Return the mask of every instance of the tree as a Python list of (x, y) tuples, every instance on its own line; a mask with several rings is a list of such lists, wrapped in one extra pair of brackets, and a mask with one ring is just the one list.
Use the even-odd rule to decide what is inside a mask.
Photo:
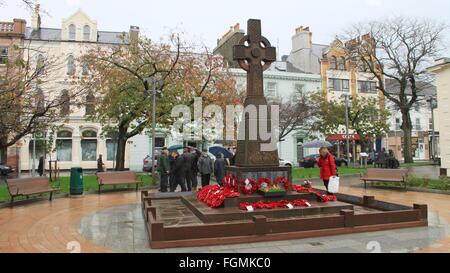
[[(29, 43), (26, 45), (11, 45), (11, 50), (10, 57), (0, 75), (0, 144), (1, 158), (6, 158), (7, 148), (14, 145), (21, 139), (29, 134), (42, 133), (46, 131), (52, 124), (63, 121), (65, 117), (61, 116), (60, 108), (71, 103), (76, 103), (78, 98), (84, 93), (84, 89), (69, 84), (65, 96), (57, 96), (51, 92), (52, 80), (52, 75), (61, 69), (63, 58), (59, 58), (59, 56), (49, 57), (37, 48), (32, 48)], [(70, 79), (67, 83), (74, 83)]]
[[(420, 95), (423, 90), (419, 82), (425, 83), (430, 81), (430, 76), (426, 70), (434, 61), (438, 57), (441, 50), (443, 32), (446, 30), (447, 26), (427, 19), (422, 19), (399, 17), (395, 17), (379, 21), (373, 21), (368, 23), (356, 24), (345, 34), (354, 41), (360, 41), (360, 37), (368, 37), (371, 42), (349, 43), (347, 49), (354, 60), (360, 61), (379, 82), (378, 88), (388, 100), (397, 106), (402, 115), (402, 123), (401, 128), (404, 134), (404, 158), (406, 163), (413, 163), (412, 144), (412, 131), (413, 125), (411, 121), (410, 111), (417, 102)], [(385, 84), (385, 80), (390, 79), (396, 82), (397, 90), (389, 90)]]
[(268, 102), (272, 105), (278, 105), (280, 110), (279, 123), (279, 141), (283, 142), (288, 135), (297, 130), (303, 130), (307, 132), (311, 130), (315, 117), (315, 108), (314, 108), (311, 100), (311, 96), (301, 88), (297, 87), (294, 93), (286, 101), (281, 97), (275, 98)]
[[(352, 130), (358, 134), (361, 138), (362, 150), (364, 151), (370, 147), (369, 144), (372, 138), (384, 136), (389, 130), (389, 126), (388, 122), (389, 114), (384, 108), (380, 108), (378, 99), (359, 96), (351, 98), (351, 106), (348, 111), (349, 121), (349, 130)], [(318, 118), (313, 127), (316, 130), (326, 135), (337, 133), (340, 129), (345, 128), (346, 123), (345, 118), (345, 103), (333, 101), (328, 101), (326, 97), (320, 92), (313, 94), (313, 100), (318, 110)]]
[(208, 51), (203, 54), (194, 53), (194, 48), (181, 41), (178, 35), (172, 34), (167, 41), (154, 42), (146, 38), (142, 38), (110, 48), (99, 47), (88, 52), (83, 58), (83, 62), (87, 63), (91, 74), (83, 80), (82, 84), (89, 86), (96, 90), (97, 98), (94, 111), (88, 118), (100, 122), (103, 126), (105, 131), (116, 131), (118, 135), (118, 140), (116, 160), (116, 170), (124, 170), (125, 154), (127, 140), (139, 134), (152, 125), (152, 103), (150, 94), (145, 91), (154, 89), (150, 81), (154, 80), (162, 83), (156, 88), (161, 91), (157, 99), (157, 118), (156, 122), (160, 128), (168, 127), (174, 122), (170, 116), (172, 108), (178, 104), (193, 106), (195, 97), (202, 97), (206, 103), (219, 102), (224, 105), (232, 101), (235, 97), (235, 84), (230, 74), (222, 70), (223, 65), (220, 57), (210, 55)]

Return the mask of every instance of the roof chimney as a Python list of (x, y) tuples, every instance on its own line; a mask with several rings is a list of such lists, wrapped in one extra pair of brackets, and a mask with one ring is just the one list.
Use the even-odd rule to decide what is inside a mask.
[(139, 37), (140, 29), (138, 26), (130, 26), (129, 37), (130, 35), (130, 42), (137, 42), (139, 41)]
[(39, 30), (41, 27), (41, 23), (40, 8), (40, 4), (36, 4), (32, 14), (31, 26), (33, 30)]
[(312, 32), (310, 31), (310, 27), (305, 27), (301, 26), (297, 28), (296, 28), (295, 32), (296, 32), (292, 39), (292, 45), (293, 43), (292, 50), (294, 52), (303, 49), (307, 48), (311, 49), (312, 47)]

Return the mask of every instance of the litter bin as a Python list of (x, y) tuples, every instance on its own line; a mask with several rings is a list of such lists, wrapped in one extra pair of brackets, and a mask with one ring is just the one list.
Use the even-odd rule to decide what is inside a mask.
[(82, 195), (84, 191), (83, 171), (83, 169), (79, 167), (74, 167), (76, 168), (71, 168), (70, 177), (70, 195)]

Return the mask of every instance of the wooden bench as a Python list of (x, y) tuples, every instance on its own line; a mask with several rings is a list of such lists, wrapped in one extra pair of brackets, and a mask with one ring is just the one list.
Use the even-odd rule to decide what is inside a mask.
[(103, 172), (97, 173), (97, 179), (99, 194), (101, 193), (101, 187), (104, 186), (110, 185), (114, 186), (119, 185), (136, 185), (136, 191), (138, 191), (139, 184), (143, 184), (142, 178), (138, 182), (137, 176), (135, 172), (125, 171), (123, 172)]
[(407, 187), (408, 169), (385, 169), (369, 168), (365, 174), (361, 176), (361, 180), (364, 181), (365, 188), (367, 189), (367, 181), (395, 182), (404, 183), (405, 189), (406, 191)]
[(60, 192), (60, 188), (52, 188), (48, 178), (44, 176), (45, 177), (41, 177), (18, 179), (11, 179), (6, 181), (8, 191), (11, 197), (11, 206), (13, 206), (14, 198), (22, 196), (28, 197), (32, 195), (50, 193), (50, 197), (49, 199), (51, 202), (54, 192)]

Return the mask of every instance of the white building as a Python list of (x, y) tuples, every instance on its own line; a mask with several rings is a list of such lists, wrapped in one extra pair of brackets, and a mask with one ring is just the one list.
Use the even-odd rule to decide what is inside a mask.
[[(59, 58), (62, 65), (50, 73), (48, 83), (35, 87), (48, 97), (55, 98), (67, 95), (68, 90), (72, 89), (71, 79), (80, 78), (89, 72), (85, 66), (77, 61), (87, 51), (98, 46), (105, 47), (111, 47), (118, 44), (127, 43), (130, 39), (139, 38), (139, 28), (131, 26), (129, 31), (121, 32), (99, 31), (97, 22), (80, 10), (68, 18), (63, 20), (59, 29), (41, 27), (41, 19), (39, 13), (39, 6), (33, 13), (31, 27), (27, 28), (25, 43), (29, 43), (34, 54), (30, 55), (31, 63), (36, 63), (40, 60)], [(102, 153), (104, 162), (108, 168), (112, 168), (114, 163), (115, 146), (111, 138), (102, 136), (102, 126), (98, 123), (87, 121), (85, 117), (86, 113), (93, 106), (88, 103), (96, 97), (94, 89), (84, 98), (80, 98), (80, 101), (85, 103), (85, 107), (79, 107), (74, 102), (62, 107), (61, 112), (64, 117), (59, 129), (55, 134), (55, 143), (56, 151), (47, 156), (47, 160), (57, 160), (61, 171), (80, 166), (85, 169), (96, 169), (98, 156)], [(148, 136), (142, 135), (130, 140), (126, 153), (125, 167), (133, 166), (135, 170), (142, 170), (142, 160), (148, 152), (150, 144)], [(27, 136), (21, 142), (22, 147), (20, 153), (20, 166), (22, 171), (30, 170), (33, 166), (33, 157), (36, 159), (34, 166), (37, 167), (37, 161), (44, 153), (42, 146), (43, 140), (37, 137), (35, 150), (32, 136)], [(129, 156), (134, 152), (137, 156)], [(33, 156), (33, 149), (37, 152)]]
[(450, 58), (444, 58), (437, 60), (435, 65), (428, 70), (436, 75), (437, 99), (437, 103), (438, 107), (436, 113), (436, 121), (437, 127), (440, 133), (440, 138), (439, 140), (440, 144), (441, 168), (441, 175), (445, 176), (449, 176), (450, 172), (450, 107), (449, 109), (450, 101)]

